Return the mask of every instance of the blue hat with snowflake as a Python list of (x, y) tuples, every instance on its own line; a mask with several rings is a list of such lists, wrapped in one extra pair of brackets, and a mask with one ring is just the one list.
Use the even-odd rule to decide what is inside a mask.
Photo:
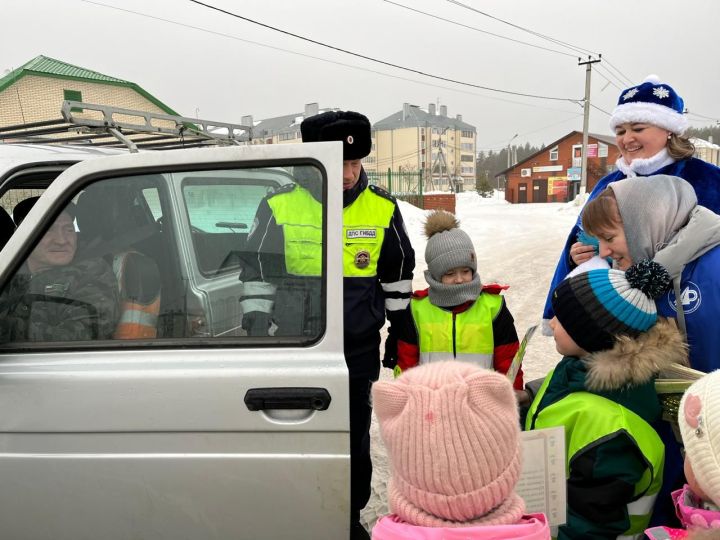
[(667, 130), (681, 136), (688, 127), (688, 122), (683, 113), (684, 107), (684, 101), (670, 85), (661, 83), (657, 75), (649, 75), (641, 84), (624, 90), (619, 97), (617, 105), (612, 114), (610, 124), (612, 130), (622, 123), (648, 123)]

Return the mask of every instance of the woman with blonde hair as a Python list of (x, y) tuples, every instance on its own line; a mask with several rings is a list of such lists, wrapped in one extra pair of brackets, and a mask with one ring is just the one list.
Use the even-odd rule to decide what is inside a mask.
[[(684, 101), (671, 86), (663, 82), (655, 75), (650, 75), (640, 84), (624, 90), (619, 97), (610, 121), (621, 156), (616, 162), (617, 170), (600, 179), (588, 199), (593, 200), (612, 183), (626, 178), (668, 175), (683, 178), (692, 186), (697, 195), (697, 203), (715, 213), (720, 213), (720, 168), (714, 165), (693, 157), (694, 148), (691, 142), (683, 135), (689, 125), (684, 113)], [(553, 316), (550, 298), (552, 292), (573, 268), (589, 260), (597, 251), (597, 243), (583, 230), (581, 213), (566, 242), (550, 286), (543, 317), (548, 322)]]

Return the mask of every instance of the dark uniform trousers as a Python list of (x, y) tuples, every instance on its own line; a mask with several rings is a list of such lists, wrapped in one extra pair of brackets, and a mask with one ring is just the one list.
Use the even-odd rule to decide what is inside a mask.
[(357, 522), (360, 516), (360, 512), (366, 505), (369, 499), (371, 490), (370, 481), (372, 473), (372, 464), (370, 452), (370, 429), (372, 410), (371, 397), (370, 392), (372, 383), (378, 379), (380, 366), (380, 336), (377, 332), (364, 339), (345, 342), (345, 356), (349, 372), (350, 430), (351, 476), (351, 522)]

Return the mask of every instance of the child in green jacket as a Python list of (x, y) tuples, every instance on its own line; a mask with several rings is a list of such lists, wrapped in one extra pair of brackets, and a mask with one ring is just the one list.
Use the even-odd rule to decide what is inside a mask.
[(667, 272), (657, 263), (645, 260), (626, 270), (596, 269), (567, 278), (553, 292), (552, 301), (555, 317), (551, 322), (557, 349), (564, 357), (546, 378), (531, 406), (526, 419), (526, 430), (564, 425), (566, 436), (567, 522), (558, 531), (558, 539), (641, 538), (649, 520), (657, 494), (661, 487), (664, 458), (664, 445), (651, 425), (659, 419), (662, 410), (653, 384), (657, 373), (672, 362), (684, 362), (687, 356), (682, 337), (673, 323), (658, 319), (653, 299), (663, 293), (671, 280)]

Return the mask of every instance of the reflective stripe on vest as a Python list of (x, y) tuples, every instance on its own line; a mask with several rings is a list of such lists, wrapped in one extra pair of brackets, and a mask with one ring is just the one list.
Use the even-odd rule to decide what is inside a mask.
[(435, 306), (430, 302), (429, 297), (411, 299), (411, 308), (418, 335), (420, 363), (451, 359), (471, 362), (488, 369), (493, 369), (494, 337), (492, 323), (502, 307), (502, 296), (486, 293), (482, 293), (468, 310), (455, 315), (455, 322), (453, 326), (453, 313)]
[(120, 300), (120, 316), (113, 335), (113, 339), (151, 339), (157, 337), (157, 327), (160, 308), (160, 291), (149, 303), (145, 304), (126, 297), (123, 287), (125, 282), (125, 266), (130, 256), (147, 257), (138, 252), (128, 251), (116, 255), (113, 259), (113, 271), (118, 281)]
[(291, 191), (279, 194), (269, 198), (268, 202), (276, 222), (283, 229), (285, 261), (286, 269), (289, 274), (297, 276), (320, 276), (322, 271), (322, 243), (323, 239), (322, 220), (322, 205), (311, 195), (309, 191), (298, 185)]
[(114, 333), (114, 339), (149, 339), (157, 337), (157, 326), (160, 303), (160, 299), (158, 296), (155, 301), (150, 304), (146, 305), (127, 300), (120, 302), (121, 314), (119, 322)]
[[(644, 420), (632, 411), (603, 397), (587, 392), (574, 392), (544, 408), (536, 415), (537, 408), (545, 393), (553, 372), (549, 372), (528, 412), (525, 429), (541, 429), (545, 427), (566, 426), (566, 477), (569, 477), (570, 463), (577, 454), (596, 444), (601, 444), (603, 439), (622, 430), (632, 438), (642, 454), (647, 466), (643, 475), (634, 488), (635, 500), (627, 505), (630, 527), (619, 538), (641, 538), (649, 522), (655, 500), (662, 483), (664, 460), (664, 445), (654, 429)], [(593, 410), (593, 421), (577, 422), (576, 417), (581, 410)]]
[(343, 276), (348, 277), (372, 277), (377, 275), (377, 265), (384, 238), (385, 231), (390, 225), (395, 209), (395, 203), (375, 193), (367, 187), (357, 198), (353, 203), (343, 209)]

